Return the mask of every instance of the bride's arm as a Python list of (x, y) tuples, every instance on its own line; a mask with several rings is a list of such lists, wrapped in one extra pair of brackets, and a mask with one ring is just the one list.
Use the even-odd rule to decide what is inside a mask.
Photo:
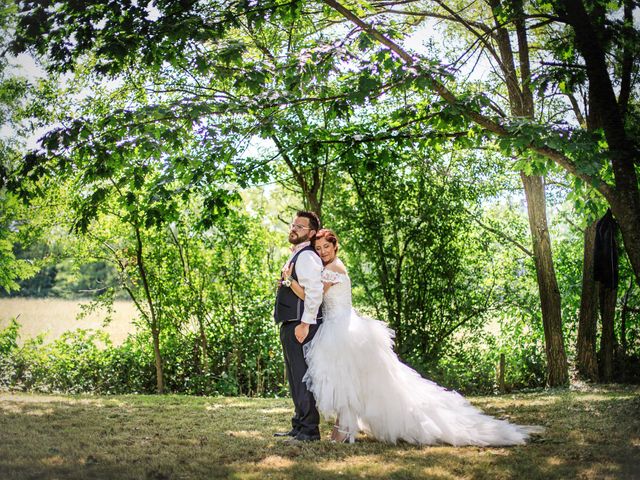
[(295, 294), (302, 300), (306, 299), (305, 298), (304, 287), (303, 287), (294, 279), (292, 279), (291, 282), (291, 287), (290, 287)]
[[(337, 261), (332, 263), (326, 267), (330, 272), (332, 272), (345, 275), (347, 272), (345, 268), (343, 263), (338, 259)], [(331, 281), (323, 281), (324, 289), (325, 294), (329, 288), (339, 282), (338, 278), (337, 280)]]
[[(299, 297), (301, 300), (305, 300), (305, 290), (295, 279), (291, 278), (291, 284), (289, 288), (293, 291), (295, 295)], [(293, 266), (289, 266), (289, 267), (283, 270), (283, 279), (290, 278), (291, 274), (293, 270)]]
[[(305, 290), (295, 279), (291, 278), (291, 285), (290, 287), (296, 296), (303, 300), (305, 299)], [(347, 273), (341, 261), (337, 265), (333, 265), (329, 269), (337, 273), (345, 274)], [(293, 266), (288, 266), (290, 267), (284, 269), (282, 273), (283, 279), (290, 278), (291, 274), (293, 270)], [(335, 282), (331, 282), (323, 281), (323, 293), (327, 292), (329, 288), (335, 284)]]
[[(303, 300), (305, 299), (305, 290), (295, 279), (291, 279), (291, 285), (290, 287), (296, 296)], [(334, 283), (328, 282), (323, 282), (323, 293), (326, 293), (327, 291)], [(289, 277), (290, 273), (288, 275), (284, 275), (284, 279), (285, 278)]]

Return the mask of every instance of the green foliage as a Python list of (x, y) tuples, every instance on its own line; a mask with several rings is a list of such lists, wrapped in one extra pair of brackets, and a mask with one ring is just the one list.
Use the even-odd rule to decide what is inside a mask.
[[(0, 387), (18, 390), (48, 392), (108, 394), (154, 393), (156, 385), (153, 353), (146, 331), (130, 336), (120, 345), (114, 346), (104, 333), (81, 330), (66, 333), (54, 342), (44, 345), (41, 340), (28, 341), (22, 346), (18, 346), (19, 324), (14, 321), (0, 333)], [(228, 335), (221, 337), (214, 331), (208, 332), (210, 343), (215, 346), (211, 351), (210, 370), (203, 372), (198, 347), (199, 336), (192, 334), (168, 336), (162, 343), (166, 368), (168, 391), (199, 395), (273, 395), (282, 393), (282, 362), (275, 327), (270, 323), (256, 329), (255, 322), (248, 322), (235, 332), (246, 343), (241, 364), (233, 365), (227, 348), (239, 340)]]
[(541, 388), (545, 386), (547, 373), (544, 345), (544, 334), (541, 318), (525, 318), (506, 319), (501, 324), (501, 332), (497, 351), (505, 354), (505, 387), (509, 390), (516, 390), (536, 387)]
[(18, 281), (35, 275), (38, 271), (38, 266), (29, 260), (17, 257), (14, 248), (14, 244), (27, 239), (27, 226), (20, 223), (29, 210), (18, 203), (12, 195), (0, 190), (0, 290), (7, 293), (20, 288)]
[(458, 157), (446, 164), (430, 148), (418, 149), (388, 143), (384, 144), (362, 144), (353, 154), (345, 168), (349, 173), (331, 204), (329, 221), (324, 223), (335, 228), (348, 255), (346, 262), (354, 279), (356, 301), (376, 307), (376, 315), (386, 320), (396, 332), (398, 349), (403, 358), (413, 364), (424, 365), (434, 363), (447, 348), (453, 334), (462, 327), (474, 328), (482, 324), (491, 287), (476, 281), (477, 269), (482, 268), (481, 245), (465, 226), (469, 221), (463, 205), (476, 194), (462, 179)]
[(9, 355), (13, 351), (17, 349), (17, 340), (19, 336), (19, 330), (20, 326), (15, 319), (11, 319), (9, 326), (8, 326), (0, 332), (0, 354), (4, 356)]
[(496, 341), (493, 336), (477, 332), (472, 334), (465, 334), (449, 342), (447, 349), (442, 352), (442, 356), (436, 361), (420, 366), (419, 370), (423, 371), (427, 377), (448, 388), (467, 394), (474, 392), (486, 394), (496, 393), (497, 362), (498, 358)]
[(486, 332), (465, 333), (452, 341), (437, 362), (420, 367), (428, 377), (449, 388), (468, 394), (476, 393), (489, 394), (500, 392), (498, 382), (500, 355), (505, 354), (504, 387), (506, 392), (544, 388), (546, 380), (546, 360), (544, 352), (544, 339), (538, 326), (534, 332), (521, 321), (512, 320), (508, 324), (503, 323), (497, 335)]
[[(21, 78), (1, 78), (0, 119), (15, 126), (28, 115), (49, 126), (35, 150), (22, 157), (22, 148), (2, 143), (0, 179), (13, 193), (0, 197), (0, 238), (0, 287), (15, 291), (20, 280), (41, 271), (22, 291), (62, 294), (91, 290), (106, 293), (97, 301), (109, 303), (117, 286), (138, 304), (140, 325), (137, 336), (119, 347), (94, 348), (101, 338), (85, 332), (54, 346), (27, 347), (31, 379), (22, 384), (67, 391), (151, 391), (154, 380), (153, 335), (158, 334), (168, 390), (193, 393), (264, 394), (282, 390), (281, 356), (271, 320), (272, 281), (279, 266), (275, 221), (241, 203), (239, 190), (276, 181), (301, 194), (303, 206), (324, 211), (324, 221), (338, 231), (356, 285), (355, 300), (397, 329), (399, 350), (408, 362), (459, 389), (491, 391), (498, 350), (507, 355), (507, 383), (513, 388), (537, 386), (544, 377), (543, 338), (533, 262), (504, 238), (527, 246), (530, 242), (522, 210), (490, 203), (512, 186), (512, 172), (558, 175), (557, 166), (530, 150), (547, 146), (562, 152), (591, 183), (573, 177), (566, 199), (581, 213), (579, 223), (598, 217), (604, 205), (596, 189), (605, 182), (615, 184), (602, 131), (588, 132), (565, 116), (566, 106), (555, 96), (584, 93), (586, 77), (571, 29), (555, 21), (553, 3), (515, 3), (491, 8), (481, 3), (455, 10), (470, 17), (474, 29), (489, 17), (511, 32), (522, 6), (527, 14), (546, 19), (528, 31), (530, 46), (559, 65), (534, 64), (535, 120), (510, 116), (506, 88), (501, 78), (459, 80), (463, 62), (475, 55), (477, 38), (468, 43), (469, 28), (449, 31), (442, 48), (428, 44), (410, 68), (367, 33), (346, 30), (330, 7), (308, 9), (304, 2), (206, 2), (162, 0), (148, 5), (134, 2), (60, 1), (52, 9), (36, 0), (0, 9), (3, 27), (17, 21), (9, 41), (12, 52), (33, 51), (51, 75), (35, 89)], [(575, 330), (580, 241), (575, 235), (560, 242), (557, 249), (566, 333)], [(413, 31), (415, 23), (378, 15), (374, 4), (350, 5), (390, 38), (400, 40)], [(600, 16), (611, 52), (633, 45), (633, 30), (612, 16)], [(32, 219), (49, 219), (72, 231), (58, 248), (26, 241), (51, 232)], [(17, 210), (14, 193), (31, 202), (60, 204), (65, 214)], [(471, 122), (471, 112), (480, 112), (501, 124), (509, 133), (498, 138)], [(451, 88), (458, 102), (444, 101), (433, 94), (434, 78)], [(501, 334), (473, 339), (490, 318), (502, 325)], [(257, 155), (248, 155), (244, 148), (259, 138), (270, 145)], [(90, 366), (81, 368), (86, 380), (66, 370), (83, 355)], [(638, 130), (637, 105), (631, 102), (627, 124), (631, 132)], [(507, 235), (502, 239), (486, 232), (474, 218)], [(52, 354), (51, 378), (39, 350)], [(22, 105), (23, 96), (36, 95), (36, 101)], [(65, 85), (56, 85), (59, 74), (66, 72)], [(454, 50), (460, 44), (467, 49), (461, 57)], [(616, 7), (599, 3), (605, 13)]]

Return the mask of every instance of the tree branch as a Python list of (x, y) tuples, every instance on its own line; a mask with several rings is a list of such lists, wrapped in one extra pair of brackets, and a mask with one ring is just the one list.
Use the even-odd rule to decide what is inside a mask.
[[(323, 0), (325, 4), (336, 10), (363, 30), (376, 40), (394, 52), (409, 66), (419, 65), (419, 60), (415, 58), (390, 39), (383, 35), (374, 27), (363, 21), (348, 9), (335, 0)], [(548, 146), (538, 146), (530, 144), (528, 148), (552, 160), (569, 172), (592, 185), (608, 199), (612, 198), (614, 191), (612, 187), (601, 180), (578, 170), (573, 161), (561, 152)], [(510, 133), (504, 126), (479, 112), (465, 108), (465, 115), (489, 132), (504, 137), (511, 137)], [(450, 104), (459, 106), (460, 103), (454, 93), (447, 89), (442, 82), (437, 79), (434, 74), (427, 71), (423, 73), (430, 82), (434, 91)]]
[(569, 93), (567, 94), (566, 94), (572, 106), (573, 111), (576, 116), (576, 118), (581, 126), (583, 126), (583, 128), (586, 128), (586, 120), (584, 116), (583, 116), (578, 103), (577, 100), (573, 94)]
[(473, 215), (472, 213), (465, 209), (472, 220), (476, 222), (479, 226), (495, 235), (508, 241), (525, 253), (527, 255), (532, 258), (534, 257), (534, 254), (520, 243), (516, 240), (502, 232), (486, 225)]
[[(626, 113), (630, 97), (632, 84), (631, 83), (631, 78), (633, 70), (634, 58), (629, 38), (623, 38), (623, 53), (620, 90), (618, 98), (618, 101), (623, 119)], [(624, 0), (624, 37), (631, 37), (634, 32), (633, 25), (633, 2), (630, 0)]]
[(417, 16), (437, 19), (444, 20), (471, 26), (481, 30), (487, 34), (492, 36), (494, 29), (481, 22), (465, 20), (460, 17), (457, 17), (453, 15), (446, 15), (435, 12), (421, 11), (406, 11), (390, 9), (382, 10), (382, 13), (387, 13), (404, 15), (409, 16)]

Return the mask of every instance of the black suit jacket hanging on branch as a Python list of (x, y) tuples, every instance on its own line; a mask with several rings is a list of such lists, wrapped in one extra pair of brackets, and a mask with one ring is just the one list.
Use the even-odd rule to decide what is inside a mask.
[(616, 232), (617, 224), (612, 214), (610, 208), (603, 217), (598, 222), (596, 226), (596, 234), (594, 248), (594, 280), (599, 281), (607, 288), (612, 289), (617, 288), (618, 282), (618, 254), (616, 240)]

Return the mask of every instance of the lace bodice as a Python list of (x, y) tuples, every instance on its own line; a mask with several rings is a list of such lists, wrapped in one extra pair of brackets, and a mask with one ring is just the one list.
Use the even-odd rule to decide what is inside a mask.
[(333, 284), (324, 294), (323, 301), (323, 315), (327, 318), (331, 318), (333, 313), (345, 310), (350, 310), (352, 305), (351, 286), (350, 278), (347, 274), (343, 274), (326, 269), (324, 269), (321, 275), (322, 282), (329, 282)]

